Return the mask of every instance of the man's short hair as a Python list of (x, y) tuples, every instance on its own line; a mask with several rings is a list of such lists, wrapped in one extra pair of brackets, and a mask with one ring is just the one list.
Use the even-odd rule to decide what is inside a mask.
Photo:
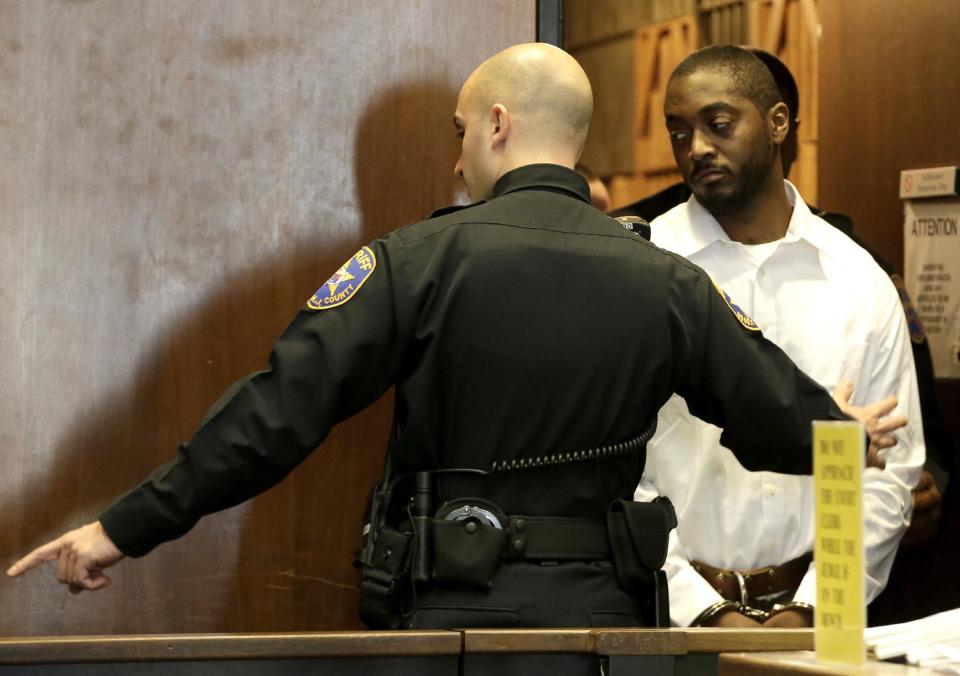
[(792, 74), (785, 64), (777, 57), (769, 52), (753, 47), (745, 48), (760, 59), (772, 74), (781, 98), (790, 110), (791, 120), (799, 120), (799, 93), (797, 84)]
[(727, 74), (735, 86), (734, 93), (751, 101), (761, 114), (765, 114), (777, 103), (781, 101), (781, 97), (770, 70), (759, 58), (746, 49), (731, 45), (717, 45), (703, 48), (687, 56), (672, 73), (669, 80), (671, 82), (701, 70), (713, 70)]

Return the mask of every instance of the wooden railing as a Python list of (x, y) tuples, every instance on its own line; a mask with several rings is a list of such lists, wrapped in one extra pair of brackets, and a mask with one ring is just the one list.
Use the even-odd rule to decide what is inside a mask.
[(538, 674), (545, 658), (553, 666), (595, 658), (611, 676), (654, 668), (655, 673), (717, 673), (717, 655), (722, 652), (809, 650), (813, 645), (812, 630), (623, 629), (511, 630), (464, 630), (373, 632), (333, 632), (282, 634), (226, 634), (0, 638), (0, 674), (28, 666), (31, 674), (188, 674), (215, 673), (434, 674), (490, 673), (516, 669)]

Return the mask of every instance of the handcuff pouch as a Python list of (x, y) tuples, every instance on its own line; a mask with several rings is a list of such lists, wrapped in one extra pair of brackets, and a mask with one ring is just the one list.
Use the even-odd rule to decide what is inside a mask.
[(508, 537), (508, 531), (474, 521), (434, 519), (432, 525), (435, 580), (444, 583), (450, 583), (483, 588), (491, 587), (493, 576), (499, 566)]
[(660, 570), (665, 562), (670, 531), (678, 524), (673, 506), (667, 498), (659, 497), (651, 502), (638, 502), (622, 499), (613, 501), (609, 507), (606, 519), (609, 538), (618, 580), (623, 589), (634, 594), (640, 594), (648, 590), (654, 581), (656, 571)]

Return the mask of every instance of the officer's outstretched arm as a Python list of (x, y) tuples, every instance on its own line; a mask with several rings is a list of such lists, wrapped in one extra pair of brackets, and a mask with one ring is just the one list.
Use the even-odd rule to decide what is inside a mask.
[(412, 301), (396, 302), (396, 295), (407, 288), (393, 285), (393, 261), (381, 240), (355, 254), (301, 310), (272, 348), (268, 369), (239, 380), (208, 412), (193, 438), (178, 449), (177, 456), (108, 508), (97, 521), (70, 532), (30, 553), (7, 571), (13, 577), (44, 561), (59, 560), (58, 578), (73, 590), (102, 588), (110, 583), (102, 570), (126, 556), (142, 556), (161, 543), (184, 535), (203, 515), (231, 507), (275, 485), (324, 440), (333, 425), (372, 403), (393, 383), (413, 323), (403, 308), (416, 306)]
[(124, 554), (115, 546), (98, 521), (66, 533), (60, 537), (37, 548), (11, 566), (7, 571), (8, 576), (15, 577), (46, 561), (58, 561), (57, 577), (60, 582), (69, 585), (70, 591), (77, 593), (86, 590), (97, 590), (110, 586), (111, 580), (102, 570), (122, 560)]
[(864, 423), (871, 437), (871, 449), (878, 449), (891, 444), (890, 432), (906, 422), (895, 418), (883, 418), (897, 404), (894, 398), (863, 407), (851, 407), (841, 392), (837, 400), (796, 366), (780, 348), (763, 337), (758, 326), (704, 276), (699, 283), (703, 307), (701, 323), (691, 320), (699, 335), (690, 335), (692, 354), (685, 362), (677, 392), (683, 396), (694, 415), (723, 428), (721, 443), (733, 451), (740, 463), (747, 469), (755, 471), (765, 470), (791, 474), (809, 474), (812, 470), (812, 421), (856, 418)]

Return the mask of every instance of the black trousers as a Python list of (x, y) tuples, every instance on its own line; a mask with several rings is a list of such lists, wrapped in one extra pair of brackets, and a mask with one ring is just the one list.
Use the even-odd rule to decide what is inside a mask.
[[(438, 585), (419, 591), (407, 623), (408, 628), (424, 629), (455, 628), (551, 628), (644, 627), (643, 602), (620, 589), (612, 563), (604, 561), (559, 563), (505, 562), (500, 566), (489, 589), (468, 588)], [(467, 654), (463, 663), (464, 676), (495, 674), (502, 676), (545, 674), (553, 676), (597, 676), (603, 673), (603, 657), (587, 654), (504, 654), (472, 655)]]
[(414, 610), (407, 620), (407, 628), (529, 628), (644, 627), (644, 600), (635, 598), (619, 587), (612, 563), (605, 561), (558, 563), (504, 562), (496, 572), (491, 588), (485, 589), (438, 585), (418, 591), (417, 598), (411, 603)]

